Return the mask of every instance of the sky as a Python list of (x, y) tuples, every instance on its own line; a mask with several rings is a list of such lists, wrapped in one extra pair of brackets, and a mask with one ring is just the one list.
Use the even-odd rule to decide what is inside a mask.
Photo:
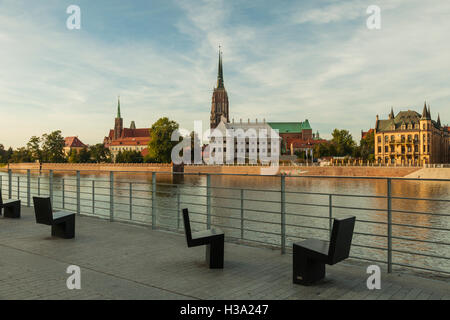
[[(362, 131), (374, 127), (376, 115), (386, 119), (391, 107), (397, 112), (410, 109), (421, 113), (425, 99), (430, 105), (433, 120), (439, 113), (443, 124), (450, 123), (450, 0), (346, 0), (271, 1), (253, 0), (163, 0), (159, 1), (83, 0), (0, 0), (0, 144), (14, 148), (24, 146), (31, 136), (61, 130), (64, 136), (77, 136), (86, 144), (100, 143), (113, 126), (117, 110), (117, 98), (120, 94), (122, 117), (127, 128), (133, 119), (138, 127), (149, 127), (159, 118), (165, 116), (178, 122), (182, 128), (193, 129), (195, 120), (202, 120), (204, 131), (209, 125), (212, 91), (217, 79), (218, 45), (222, 45), (224, 79), (230, 102), (230, 120), (302, 121), (308, 119), (314, 131), (319, 130), (321, 137), (330, 138), (334, 128), (349, 130), (358, 142)], [(73, 4), (81, 8), (81, 29), (68, 30), (66, 8)], [(367, 29), (367, 7), (375, 4), (381, 8), (381, 29)]]

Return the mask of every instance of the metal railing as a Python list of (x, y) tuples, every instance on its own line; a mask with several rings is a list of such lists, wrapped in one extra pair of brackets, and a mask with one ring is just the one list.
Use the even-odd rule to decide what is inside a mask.
[[(410, 268), (450, 275), (450, 179), (424, 179), (316, 176), (289, 176), (285, 175), (267, 176), (240, 174), (196, 174), (164, 172), (110, 172), (106, 175), (84, 171), (57, 171), (37, 172), (30, 170), (14, 172), (10, 169), (0, 173), (0, 186), (4, 197), (22, 199), (25, 206), (32, 206), (31, 197), (37, 195), (50, 197), (54, 208), (102, 218), (112, 221), (130, 222), (177, 232), (183, 232), (180, 214), (182, 208), (189, 207), (194, 230), (215, 227), (225, 229), (227, 241), (231, 241), (253, 245), (262, 245), (280, 249), (283, 254), (290, 251), (291, 244), (297, 240), (313, 237), (329, 240), (333, 218), (351, 214), (357, 217), (350, 258), (385, 264), (389, 273), (395, 268)], [(356, 185), (375, 186), (374, 194), (339, 192), (312, 186), (334, 181), (337, 190), (350, 182)], [(429, 193), (438, 197), (418, 197), (416, 192), (423, 185), (427, 186)], [(245, 185), (249, 179), (263, 179), (263, 189)], [(400, 192), (393, 192), (393, 186), (400, 182)], [(408, 188), (413, 191), (401, 191)]]

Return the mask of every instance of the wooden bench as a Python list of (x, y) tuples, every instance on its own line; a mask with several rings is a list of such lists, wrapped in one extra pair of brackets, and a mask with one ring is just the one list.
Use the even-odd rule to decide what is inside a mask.
[(40, 224), (51, 225), (51, 235), (67, 239), (74, 238), (75, 234), (75, 214), (73, 213), (61, 211), (53, 212), (51, 202), (49, 197), (33, 197), (33, 201), (36, 220), (36, 223)]
[(345, 259), (349, 256), (356, 217), (351, 217), (344, 219), (334, 219), (330, 242), (316, 239), (310, 239), (297, 243), (293, 243), (293, 283), (305, 285), (309, 285), (325, 277), (325, 264), (333, 265)]
[(193, 247), (197, 246), (206, 245), (206, 261), (211, 269), (223, 268), (224, 262), (224, 233), (217, 229), (213, 229), (197, 232), (191, 233), (190, 221), (188, 209), (186, 208), (182, 210), (186, 238), (188, 247)]
[(4, 217), (9, 218), (20, 218), (21, 214), (21, 200), (14, 200), (10, 199), (3, 202), (2, 197), (1, 188), (0, 191), (0, 216), (2, 213), (2, 209), (4, 209)]

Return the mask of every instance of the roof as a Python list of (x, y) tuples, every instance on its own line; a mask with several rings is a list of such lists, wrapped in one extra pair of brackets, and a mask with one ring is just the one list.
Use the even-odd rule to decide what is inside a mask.
[(369, 130), (365, 132), (363, 131), (362, 130), (361, 139), (365, 139), (367, 135), (375, 131), (373, 130), (375, 129), (371, 128)]
[(74, 136), (70, 137), (65, 137), (65, 147), (74, 148), (87, 148), (87, 145), (86, 145), (79, 140), (78, 137)]
[(292, 144), (294, 148), (298, 148), (309, 147), (313, 146), (313, 145), (327, 142), (327, 140), (321, 139), (313, 140), (315, 139), (302, 139), (295, 138), (291, 139), (287, 139), (286, 142), (288, 148), (290, 148), (291, 144)]
[[(122, 132), (121, 138), (140, 137), (144, 137), (149, 138), (150, 136), (150, 128), (140, 128), (136, 129), (128, 128), (124, 128), (122, 131)], [(108, 137), (112, 140), (114, 136), (114, 129), (110, 129)]]
[(282, 132), (283, 133), (301, 133), (303, 129), (304, 130), (312, 129), (310, 125), (308, 120), (307, 119), (303, 122), (268, 122), (269, 126), (273, 129), (277, 129), (281, 135)]
[(150, 136), (146, 137), (137, 137), (121, 138), (114, 140), (110, 143), (110, 146), (138, 146), (136, 145), (142, 146), (146, 146), (151, 141)]
[[(416, 124), (420, 123), (421, 115), (415, 111), (409, 110), (407, 111), (402, 111), (398, 113), (395, 117), (396, 118), (385, 120), (379, 120), (378, 123), (377, 127), (377, 131), (389, 131), (394, 130), (398, 128), (403, 124)], [(391, 127), (394, 126), (393, 128)]]

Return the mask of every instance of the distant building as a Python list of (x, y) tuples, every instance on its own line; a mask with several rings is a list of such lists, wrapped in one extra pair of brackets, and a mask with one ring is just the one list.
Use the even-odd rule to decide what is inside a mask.
[(223, 74), (222, 61), (222, 54), (219, 49), (219, 62), (218, 66), (217, 87), (214, 89), (212, 97), (211, 109), (210, 124), (210, 128), (212, 129), (216, 128), (221, 121), (221, 119), (223, 116), (226, 120), (226, 122), (229, 122), (229, 104), (227, 92), (224, 86)]
[[(227, 147), (232, 144), (233, 148), (233, 155), (235, 161), (240, 153), (245, 160), (252, 159), (258, 160), (260, 154), (265, 154), (269, 157), (276, 154), (277, 159), (280, 153), (280, 138), (277, 138), (273, 145), (271, 144), (270, 136), (272, 129), (265, 121), (261, 122), (250, 122), (249, 118), (247, 122), (234, 122), (228, 123), (224, 116), (215, 129), (220, 131), (223, 138), (222, 142), (211, 139), (210, 145), (220, 152), (223, 152), (224, 162), (225, 164), (226, 160)], [(238, 137), (233, 137), (233, 141), (227, 145), (227, 130), (231, 130)], [(258, 139), (263, 132), (267, 137), (267, 139)]]
[(439, 114), (436, 121), (431, 119), (430, 107), (425, 104), (421, 115), (415, 111), (402, 111), (395, 115), (392, 108), (387, 120), (380, 120), (377, 114), (375, 129), (375, 158), (377, 163), (390, 164), (418, 165), (438, 163), (450, 163), (450, 134), (447, 127), (442, 127)]
[(294, 151), (300, 150), (307, 151), (312, 148), (315, 144), (320, 143), (326, 141), (320, 139), (319, 132), (313, 134), (308, 118), (303, 122), (268, 122), (269, 126), (274, 130), (278, 130), (279, 134), (282, 139), (281, 144), (281, 154), (289, 154), (293, 155)]
[(73, 136), (71, 137), (65, 137), (65, 145), (63, 149), (63, 150), (66, 156), (73, 150), (75, 150), (78, 152), (83, 149), (89, 147), (86, 145), (77, 138), (79, 137)]
[(370, 134), (374, 132), (374, 130), (375, 129), (371, 128), (367, 131), (366, 132), (361, 130), (361, 140), (365, 139), (366, 138), (368, 134)]
[(114, 128), (110, 130), (108, 135), (104, 139), (104, 146), (110, 150), (113, 160), (119, 152), (128, 151), (140, 151), (144, 156), (147, 152), (147, 148), (150, 141), (150, 128), (136, 128), (135, 122), (133, 120), (129, 128), (123, 128), (123, 120), (121, 116), (120, 103), (120, 97), (118, 101), (117, 116), (115, 119), (115, 123)]

